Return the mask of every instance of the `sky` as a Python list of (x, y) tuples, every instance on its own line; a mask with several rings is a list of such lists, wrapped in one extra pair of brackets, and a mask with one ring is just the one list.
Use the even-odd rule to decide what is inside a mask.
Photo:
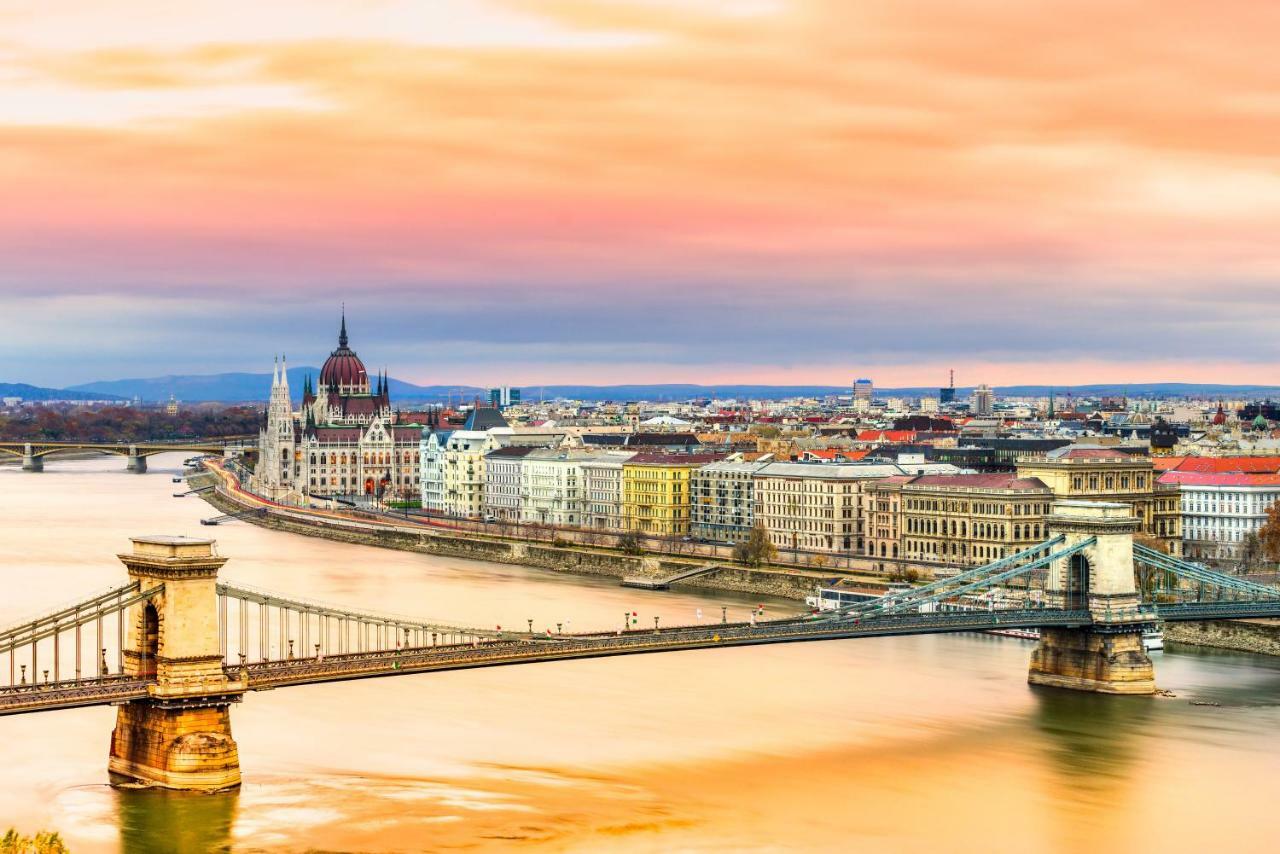
[(344, 302), (354, 345), (368, 364), (417, 383), (514, 384), (661, 382), (844, 383), (865, 375), (882, 385), (941, 385), (952, 367), (960, 384), (1182, 381), (1277, 383), (1280, 292), (1280, 3), (1146, 0), (502, 0), (129, 0), (0, 0), (0, 379), (56, 386), (129, 376), (267, 369), (279, 351), (296, 364), (319, 364), (332, 346)]

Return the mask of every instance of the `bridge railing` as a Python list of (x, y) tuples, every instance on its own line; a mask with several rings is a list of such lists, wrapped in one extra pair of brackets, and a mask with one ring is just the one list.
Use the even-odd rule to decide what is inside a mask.
[(873, 620), (854, 618), (837, 621), (790, 619), (751, 623), (717, 624), (553, 637), (540, 644), (525, 640), (500, 640), (435, 647), (414, 647), (396, 650), (316, 657), (287, 661), (269, 661), (226, 667), (228, 677), (245, 680), (250, 690), (295, 684), (440, 669), (542, 661), (639, 652), (777, 642), (939, 632), (979, 631), (1002, 626), (1065, 626), (1087, 624), (1092, 619), (1088, 610), (1032, 610), (1003, 612), (949, 612), (901, 614)]
[(0, 632), (0, 674), (7, 670), (9, 688), (20, 688), (38, 683), (63, 684), (64, 667), (75, 674), (72, 683), (102, 680), (113, 675), (109, 659), (114, 659), (114, 674), (119, 675), (123, 670), (123, 653), (130, 607), (159, 593), (159, 587), (141, 591), (139, 583), (135, 582), (98, 594), (73, 605), (63, 606)]
[(1194, 593), (1198, 599), (1204, 597), (1203, 587), (1207, 586), (1217, 590), (1221, 599), (1223, 593), (1229, 594), (1226, 598), (1252, 600), (1280, 600), (1280, 588), (1272, 587), (1241, 578), (1231, 576), (1170, 556), (1135, 542), (1134, 547), (1134, 560), (1197, 584)]
[(358, 610), (228, 583), (219, 583), (216, 588), (218, 596), (219, 645), (224, 661), (229, 665), (245, 662), (279, 661), (338, 654), (386, 652), (408, 647), (509, 639), (528, 639), (528, 633), (483, 629), (399, 615)]

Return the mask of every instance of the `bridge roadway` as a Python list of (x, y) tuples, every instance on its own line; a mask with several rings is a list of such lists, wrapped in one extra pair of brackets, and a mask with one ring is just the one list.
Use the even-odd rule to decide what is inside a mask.
[[(877, 617), (862, 621), (807, 616), (749, 623), (728, 623), (565, 635), (529, 634), (523, 638), (267, 661), (223, 666), (232, 681), (243, 681), (248, 691), (376, 677), (602, 657), (752, 645), (908, 635), (983, 631), (998, 628), (1082, 627), (1094, 623), (1089, 610), (1013, 609), (996, 611), (913, 613)], [(146, 698), (151, 681), (119, 676), (0, 688), (0, 716), (75, 707), (114, 704)], [(1280, 602), (1225, 602), (1176, 604), (1142, 607), (1143, 622), (1280, 617)]]
[(73, 442), (34, 440), (30, 441), (0, 442), (0, 453), (21, 457), (25, 455), (29, 446), (34, 457), (42, 457), (65, 451), (92, 451), (123, 456), (137, 456), (144, 457), (162, 453), (183, 452), (203, 454), (224, 452), (228, 448), (235, 450), (252, 450), (256, 445), (256, 437), (244, 436), (213, 440), (126, 442)]
[[(809, 616), (751, 623), (727, 623), (640, 630), (559, 635), (528, 635), (523, 638), (437, 646), (225, 665), (224, 670), (235, 682), (242, 678), (250, 691), (316, 683), (395, 675), (600, 657), (735, 646), (946, 632), (970, 632), (999, 627), (1077, 626), (1091, 622), (1088, 611), (1051, 611), (1039, 609), (1022, 611), (908, 614), (861, 622), (826, 620)], [(118, 677), (92, 679), (0, 688), (0, 716), (81, 706), (114, 704), (147, 697), (150, 682)]]

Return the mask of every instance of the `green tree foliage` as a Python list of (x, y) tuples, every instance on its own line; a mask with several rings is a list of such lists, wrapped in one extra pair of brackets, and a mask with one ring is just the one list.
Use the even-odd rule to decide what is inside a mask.
[(770, 540), (768, 530), (764, 525), (757, 523), (751, 530), (746, 539), (735, 545), (733, 552), (734, 559), (753, 567), (757, 567), (775, 560), (777, 553), (776, 548)]
[(46, 831), (37, 832), (34, 836), (27, 836), (19, 834), (15, 829), (11, 828), (0, 839), (0, 854), (68, 854), (69, 850), (57, 833)]
[(252, 407), (199, 406), (181, 409), (176, 415), (169, 415), (163, 409), (114, 406), (95, 407), (58, 405), (23, 408), (17, 414), (0, 415), (0, 441), (42, 440), (47, 441), (117, 442), (207, 439), (235, 436), (256, 435), (262, 418), (260, 411)]

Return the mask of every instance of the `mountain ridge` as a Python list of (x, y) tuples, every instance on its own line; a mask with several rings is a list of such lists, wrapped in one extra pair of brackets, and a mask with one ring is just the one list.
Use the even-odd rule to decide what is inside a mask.
[[(850, 386), (810, 385), (647, 383), (608, 385), (566, 384), (519, 387), (524, 400), (564, 398), (595, 401), (610, 400), (682, 400), (699, 397), (774, 399), (807, 396), (849, 395)], [(177, 375), (98, 381), (71, 386), (64, 393), (81, 393), (128, 399), (137, 396), (146, 401), (164, 401), (171, 395), (183, 401), (265, 402), (270, 392), (270, 373), (231, 372), (199, 375)], [(1068, 396), (1085, 397), (1126, 394), (1131, 397), (1169, 396), (1208, 399), (1219, 397), (1280, 397), (1280, 386), (1251, 384), (1159, 383), (1098, 383), (1067, 386), (1028, 384), (995, 387), (1001, 396), (1046, 396), (1053, 392), (1060, 400)], [(487, 401), (488, 389), (469, 385), (420, 385), (390, 377), (390, 391), (393, 399), (408, 403), (468, 402), (477, 396)], [(917, 387), (877, 388), (876, 398), (937, 396), (939, 387)], [(304, 376), (318, 377), (319, 369), (310, 365), (289, 368), (288, 380), (294, 399), (300, 399)], [(974, 387), (956, 387), (957, 397), (963, 399)]]

